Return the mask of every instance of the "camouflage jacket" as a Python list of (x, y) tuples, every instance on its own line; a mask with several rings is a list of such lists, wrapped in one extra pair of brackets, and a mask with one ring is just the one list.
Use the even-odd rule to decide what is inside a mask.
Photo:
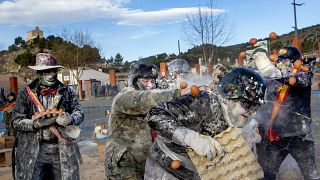
[[(172, 89), (168, 90), (158, 90), (160, 89), (153, 90), (141, 91), (127, 86), (116, 95), (113, 101), (108, 123), (108, 129), (111, 134), (111, 140), (107, 143), (105, 161), (106, 175), (109, 176), (131, 172), (135, 172), (137, 168), (136, 165), (140, 165), (143, 170), (144, 168), (144, 164), (150, 147), (152, 143), (151, 135), (151, 131), (144, 119), (144, 118), (150, 109), (158, 104), (158, 103), (167, 101), (181, 94), (179, 90)], [(130, 156), (133, 156), (135, 163), (123, 168), (117, 166), (120, 159), (126, 152), (130, 152)]]
[[(27, 92), (25, 87), (19, 94), (15, 106), (12, 110), (12, 115), (13, 127), (17, 132), (15, 146), (15, 156), (13, 166), (14, 179), (31, 180), (35, 163), (37, 159), (41, 134), (41, 130), (35, 129), (31, 120), (32, 116), (37, 109)], [(79, 174), (79, 166), (78, 164), (81, 158), (78, 146), (76, 143), (72, 144), (65, 144), (59, 141), (59, 149), (61, 169), (62, 179), (65, 180), (69, 180), (80, 179)], [(73, 119), (72, 124), (75, 125), (80, 125), (83, 120), (83, 112), (81, 106), (78, 101), (73, 90), (67, 87), (59, 81), (58, 91), (56, 92), (62, 95), (57, 107), (57, 109), (63, 109), (71, 115)], [(40, 89), (38, 79), (37, 79), (27, 86), (39, 97)], [(63, 129), (56, 127), (63, 137), (64, 136)]]

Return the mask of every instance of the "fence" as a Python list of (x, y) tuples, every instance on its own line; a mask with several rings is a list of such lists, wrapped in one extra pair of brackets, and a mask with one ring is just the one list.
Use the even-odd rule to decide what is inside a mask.
[(84, 120), (80, 126), (81, 131), (79, 140), (84, 140), (93, 137), (93, 133), (95, 125), (96, 125), (108, 122), (107, 121), (108, 117), (105, 112), (110, 110), (111, 108), (111, 106), (110, 105), (106, 106), (89, 106), (83, 107), (84, 115)]

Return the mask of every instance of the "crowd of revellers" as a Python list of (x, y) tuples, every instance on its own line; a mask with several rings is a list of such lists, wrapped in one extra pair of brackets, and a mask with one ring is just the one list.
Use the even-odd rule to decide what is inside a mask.
[[(212, 160), (217, 157), (224, 158), (226, 150), (214, 137), (222, 133), (231, 126), (239, 130), (258, 161), (263, 171), (263, 179), (275, 180), (281, 164), (289, 153), (295, 159), (305, 179), (320, 179), (320, 175), (315, 163), (315, 149), (311, 129), (312, 124), (310, 103), (311, 93), (311, 80), (313, 75), (314, 61), (301, 61), (301, 54), (297, 48), (290, 46), (286, 46), (280, 49), (277, 60), (268, 66), (268, 72), (241, 67), (234, 68), (230, 70), (220, 71), (219, 79), (202, 89), (185, 83), (184, 88), (181, 82), (187, 82), (191, 75), (188, 62), (182, 59), (176, 59), (168, 64), (168, 74), (160, 74), (156, 65), (141, 63), (131, 65), (128, 81), (128, 86), (123, 89), (114, 97), (107, 125), (110, 138), (107, 142), (104, 165), (106, 178), (111, 180), (134, 179), (159, 179), (163, 180), (186, 179), (202, 179), (187, 152), (190, 149), (200, 156)], [(79, 166), (82, 162), (81, 155), (76, 141), (79, 134), (79, 126), (84, 118), (83, 110), (77, 99), (75, 92), (57, 79), (58, 70), (64, 67), (57, 64), (57, 60), (53, 55), (46, 53), (37, 53), (36, 58), (36, 65), (28, 67), (36, 71), (37, 78), (18, 93), (17, 98), (15, 93), (10, 93), (6, 96), (2, 88), (1, 95), (2, 101), (5, 105), (4, 110), (7, 135), (15, 135), (12, 166), (14, 179), (29, 180), (52, 179), (74, 180), (80, 179)], [(269, 53), (258, 47), (253, 53), (252, 57), (256, 62), (267, 57)], [(179, 165), (174, 168), (171, 164), (178, 159)]]

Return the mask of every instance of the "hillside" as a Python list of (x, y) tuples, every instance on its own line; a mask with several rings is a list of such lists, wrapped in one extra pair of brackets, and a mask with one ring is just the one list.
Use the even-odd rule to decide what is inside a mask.
[[(75, 49), (92, 52), (89, 56), (93, 56), (95, 60), (89, 63), (84, 63), (83, 65), (91, 64), (91, 67), (97, 67), (101, 68), (103, 63), (97, 49), (86, 46), (80, 48), (71, 43), (65, 41), (59, 37), (55, 37), (51, 35), (46, 38), (48, 39), (38, 39), (36, 43), (33, 43), (30, 47), (24, 48), (25, 44), (20, 48), (9, 51), (4, 51), (0, 52), (0, 63), (4, 66), (0, 66), (0, 73), (8, 73), (13, 72), (17, 73), (24, 78), (29, 78), (30, 72), (25, 63), (23, 67), (14, 61), (19, 54), (25, 53), (28, 49), (32, 54), (43, 51), (46, 48), (56, 56), (57, 56), (59, 63), (67, 67), (73, 67), (76, 62), (74, 58)], [(221, 63), (224, 63), (228, 57), (232, 65), (233, 61), (238, 58), (239, 53), (247, 47), (249, 43), (245, 42), (244, 43), (227, 46), (218, 47), (209, 44), (205, 45), (205, 48), (214, 48), (213, 59), (213, 63), (217, 63), (217, 59), (219, 58)], [(313, 46), (317, 39), (315, 35), (320, 36), (320, 24), (308, 27), (299, 30), (299, 36), (303, 38), (302, 45), (302, 52), (307, 53), (312, 52), (314, 47)], [(197, 46), (181, 53), (179, 57), (187, 60), (190, 64), (192, 66), (198, 62), (198, 58), (202, 57), (202, 46)], [(143, 58), (133, 62), (141, 61), (141, 62), (151, 63), (159, 65), (160, 62), (167, 62), (178, 57), (176, 54), (158, 53), (160, 54)], [(279, 35), (277, 39), (271, 42), (271, 49), (277, 49), (284, 45), (288, 45), (292, 44), (292, 38), (294, 35), (294, 31), (285, 34)], [(61, 51), (61, 47), (69, 48), (68, 52)], [(128, 62), (123, 66), (129, 67), (132, 62)], [(86, 62), (86, 53), (83, 58), (84, 62)], [(258, 40), (264, 40), (269, 37), (266, 37)]]

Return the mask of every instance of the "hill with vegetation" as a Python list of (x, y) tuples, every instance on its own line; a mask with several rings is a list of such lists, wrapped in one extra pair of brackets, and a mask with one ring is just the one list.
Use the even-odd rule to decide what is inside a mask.
[[(45, 38), (35, 38), (30, 42), (26, 42), (20, 37), (15, 38), (13, 44), (8, 47), (8, 50), (0, 51), (0, 63), (4, 66), (0, 66), (0, 73), (16, 73), (26, 79), (30, 79), (33, 73), (26, 67), (35, 64), (35, 54), (39, 52), (48, 52), (57, 57), (59, 64), (71, 69), (89, 67), (95, 69), (101, 69), (106, 72), (110, 68), (116, 67), (119, 71), (127, 71), (132, 63), (139, 62), (152, 63), (157, 65), (161, 62), (168, 62), (177, 58), (182, 58), (187, 60), (191, 66), (198, 63), (198, 59), (202, 57), (202, 48), (213, 48), (213, 56), (211, 57), (214, 64), (217, 63), (218, 58), (220, 59), (220, 63), (227, 64), (233, 64), (235, 59), (237, 59), (240, 52), (246, 49), (249, 46), (247, 42), (230, 46), (223, 46), (219, 47), (209, 44), (202, 46), (196, 46), (179, 55), (173, 54), (161, 53), (129, 62), (124, 60), (124, 58), (118, 52), (115, 57), (111, 56), (109, 59), (101, 58), (100, 49), (95, 47), (92, 39), (84, 39), (86, 41), (78, 41), (89, 37), (88, 35), (77, 32), (77, 34), (70, 34), (76, 37), (72, 39), (62, 38), (57, 36), (51, 35)], [(315, 45), (318, 41), (317, 37), (320, 36), (320, 24), (308, 27), (299, 30), (299, 35), (302, 40), (302, 53), (310, 53), (318, 49)], [(279, 35), (276, 40), (271, 41), (271, 49), (278, 49), (283, 46), (292, 44), (292, 37), (295, 35), (293, 31), (286, 34)], [(268, 38), (258, 39), (259, 40), (266, 40)], [(226, 63), (227, 59), (231, 62)]]
[[(212, 59), (214, 64), (217, 63), (218, 57), (221, 61), (221, 63), (226, 63), (227, 58), (229, 58), (231, 64), (233, 64), (235, 59), (237, 59), (240, 52), (244, 50), (249, 46), (248, 42), (237, 44), (235, 45), (218, 47), (210, 44), (204, 46), (210, 46), (214, 48), (214, 53)], [(308, 27), (299, 30), (299, 35), (302, 40), (302, 53), (311, 53), (317, 50), (316, 43), (320, 41), (320, 24)], [(198, 63), (198, 59), (202, 57), (202, 46), (196, 46), (180, 54), (180, 58), (186, 59), (190, 64), (192, 66)], [(271, 41), (270, 45), (272, 50), (274, 49), (278, 49), (283, 46), (292, 44), (292, 38), (294, 35), (294, 31), (293, 31), (286, 34), (278, 35), (278, 39)], [(140, 59), (140, 61), (158, 64), (161, 62), (167, 62), (177, 57), (174, 53), (169, 55), (165, 53), (163, 53), (156, 56), (151, 56), (144, 58)], [(268, 37), (263, 38), (257, 40), (259, 41), (268, 39)], [(209, 49), (209, 47), (206, 48)]]

